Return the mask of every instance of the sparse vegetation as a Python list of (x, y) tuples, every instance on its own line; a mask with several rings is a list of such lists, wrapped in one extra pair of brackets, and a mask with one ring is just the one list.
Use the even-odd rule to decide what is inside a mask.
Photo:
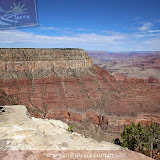
[(157, 158), (158, 159), (160, 152), (159, 154), (160, 146), (160, 128), (159, 124), (155, 123), (152, 122), (151, 125), (145, 126), (141, 125), (140, 123), (137, 125), (133, 123), (130, 126), (126, 125), (122, 134), (121, 133), (121, 137), (123, 141), (122, 143), (117, 137), (114, 141), (115, 144), (120, 145), (123, 147), (127, 147), (129, 149), (134, 151), (138, 151), (149, 156), (153, 158)]
[(19, 101), (17, 97), (13, 95), (9, 95), (2, 89), (0, 89), (0, 105), (15, 105), (19, 104)]
[(67, 130), (67, 131), (72, 133), (73, 131), (74, 125), (73, 125), (69, 126), (69, 128)]

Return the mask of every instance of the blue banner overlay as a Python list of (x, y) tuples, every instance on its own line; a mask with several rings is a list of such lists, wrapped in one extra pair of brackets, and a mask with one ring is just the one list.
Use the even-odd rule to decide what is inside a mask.
[(0, 0), (0, 29), (10, 29), (17, 28), (28, 27), (37, 26), (39, 25), (38, 16), (37, 8), (37, 4), (36, 0)]

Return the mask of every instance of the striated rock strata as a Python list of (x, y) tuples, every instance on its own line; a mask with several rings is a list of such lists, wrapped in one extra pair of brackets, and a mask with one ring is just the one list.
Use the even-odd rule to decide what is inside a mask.
[[(0, 109), (0, 156), (1, 160), (10, 159), (14, 160), (19, 159), (41, 160), (42, 159), (63, 159), (67, 156), (69, 156), (65, 158), (72, 159), (86, 159), (77, 155), (87, 154), (100, 155), (100, 152), (102, 155), (106, 154), (105, 160), (110, 158), (118, 160), (119, 159), (127, 159), (148, 160), (152, 159), (141, 154), (135, 152), (129, 151), (114, 144), (108, 142), (102, 141), (100, 143), (90, 138), (86, 138), (82, 135), (75, 132), (71, 133), (67, 131), (68, 125), (58, 120), (53, 120), (34, 118), (29, 115), (25, 106), (2, 106)], [(62, 155), (66, 155), (63, 158)], [(90, 156), (89, 159), (93, 159)], [(100, 159), (95, 157), (93, 158)]]
[(124, 124), (130, 124), (132, 121), (136, 123), (141, 122), (145, 124), (145, 125), (150, 124), (151, 120), (160, 123), (160, 87), (158, 86), (150, 85), (142, 79), (133, 79), (122, 81), (117, 80), (107, 71), (95, 65), (93, 65), (92, 60), (84, 50), (80, 49), (0, 49), (0, 105), (11, 104), (22, 104), (26, 105), (31, 115), (37, 117), (62, 120), (67, 123), (76, 125), (75, 130), (88, 136), (92, 136), (98, 140), (105, 140), (112, 141), (122, 130)]
[(39, 78), (49, 76), (53, 76), (70, 75), (74, 74), (75, 71), (82, 71), (92, 66), (92, 61), (84, 50), (80, 49), (0, 49), (0, 61), (1, 59), (0, 68), (1, 72), (0, 77), (5, 79), (9, 79), (13, 78), (18, 79), (29, 78), (33, 79), (34, 78)]
[(99, 51), (91, 52), (88, 51), (89, 57), (90, 55), (93, 59), (95, 65), (96, 64), (100, 66), (100, 67), (110, 71), (112, 74), (116, 76), (116, 79), (119, 75), (119, 78), (118, 79), (122, 80), (122, 75), (128, 77), (128, 78), (133, 77), (147, 79), (150, 77), (154, 77), (156, 80), (156, 81), (160, 80), (160, 53), (159, 51), (155, 52), (150, 51), (148, 52), (140, 52), (136, 51), (132, 52), (103, 52)]

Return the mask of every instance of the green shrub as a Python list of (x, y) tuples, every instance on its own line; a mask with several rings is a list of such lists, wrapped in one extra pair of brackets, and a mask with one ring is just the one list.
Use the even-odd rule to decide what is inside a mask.
[(72, 133), (73, 131), (74, 125), (73, 125), (69, 126), (70, 127), (66, 130)]
[(135, 150), (140, 152), (143, 153), (147, 151), (149, 152), (151, 157), (153, 157), (153, 150), (159, 150), (160, 138), (160, 128), (159, 124), (155, 123), (152, 122), (151, 125), (145, 126), (141, 125), (140, 122), (137, 126), (135, 123), (132, 123), (130, 126), (126, 125), (125, 124), (124, 129), (122, 133), (121, 132), (121, 137), (123, 142), (120, 142), (120, 141), (117, 137), (114, 141), (114, 143), (120, 145), (124, 147), (126, 147), (131, 150), (135, 151)]

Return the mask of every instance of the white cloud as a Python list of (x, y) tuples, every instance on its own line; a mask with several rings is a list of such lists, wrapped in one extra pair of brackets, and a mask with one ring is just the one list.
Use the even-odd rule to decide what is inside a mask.
[(64, 28), (63, 30), (63, 28), (49, 27), (41, 27), (37, 30), (40, 31), (55, 31), (67, 33), (72, 33), (70, 30), (70, 28)]
[(148, 32), (141, 32), (126, 34), (128, 33), (113, 32), (109, 32), (102, 35), (103, 34), (90, 33), (80, 34), (76, 34), (65, 36), (51, 36), (36, 34), (25, 32), (13, 30), (10, 30), (6, 31), (0, 31), (0, 48), (4, 47), (25, 48), (29, 47), (30, 48), (81, 48), (89, 50), (97, 50), (128, 51), (143, 50), (141, 51), (154, 50), (160, 50), (160, 37), (158, 33), (154, 34), (154, 32), (146, 33)]
[(49, 27), (41, 27), (40, 30), (59, 30), (61, 28)]
[(124, 39), (126, 37), (123, 35), (115, 35), (111, 36), (99, 35), (94, 33), (88, 34), (77, 34), (70, 36), (50, 36), (34, 34), (25, 32), (17, 31), (1, 31), (0, 34), (0, 43), (6, 43), (10, 42), (19, 43), (23, 42), (24, 43), (28, 42), (29, 43), (47, 44), (55, 44), (60, 43), (58, 44), (78, 43), (76, 44), (83, 43), (87, 43), (91, 44), (100, 43), (118, 43), (115, 41)]
[(147, 32), (151, 33), (155, 33), (160, 32), (160, 30), (150, 30)]
[(144, 24), (140, 27), (139, 26), (139, 30), (144, 31), (150, 30), (153, 26), (153, 24), (149, 22), (148, 22)]
[(135, 34), (134, 37), (137, 38), (142, 38), (146, 36), (147, 35), (141, 34)]
[(75, 30), (80, 31), (88, 31), (88, 29), (84, 28), (78, 28)]
[(160, 36), (156, 38), (151, 38), (145, 41), (144, 40), (144, 45), (145, 43), (147, 47), (151, 49), (149, 50), (155, 50), (159, 51), (160, 49), (160, 44), (159, 46), (160, 42)]
[(160, 33), (158, 32), (151, 32), (145, 33), (147, 32), (143, 33), (139, 33), (132, 35), (136, 38), (143, 38), (148, 39), (146, 38), (156, 37), (160, 35)]

